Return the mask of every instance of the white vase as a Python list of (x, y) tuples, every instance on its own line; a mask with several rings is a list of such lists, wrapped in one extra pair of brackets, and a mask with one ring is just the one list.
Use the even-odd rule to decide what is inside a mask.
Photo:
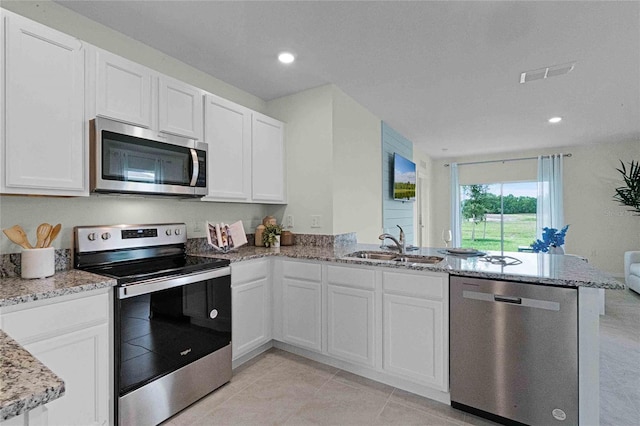
[(563, 255), (565, 254), (564, 250), (562, 246), (550, 246), (548, 251), (550, 254), (554, 254)]
[(275, 247), (280, 247), (280, 235), (278, 235), (275, 237), (275, 241), (273, 243), (271, 247), (277, 248)]

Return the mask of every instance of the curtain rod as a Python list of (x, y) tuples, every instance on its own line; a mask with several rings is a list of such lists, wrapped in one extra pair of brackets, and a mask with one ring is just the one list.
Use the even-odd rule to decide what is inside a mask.
[[(458, 165), (473, 165), (477, 164), (496, 163), (502, 163), (514, 161), (531, 160), (539, 158), (537, 157), (525, 157), (523, 158), (517, 158), (498, 160), (491, 160), (474, 162), (458, 163)], [(572, 157), (571, 152), (566, 154), (561, 154), (565, 157)], [(446, 163), (443, 167), (449, 167), (451, 163)], [(550, 157), (550, 155), (544, 155), (541, 157)]]

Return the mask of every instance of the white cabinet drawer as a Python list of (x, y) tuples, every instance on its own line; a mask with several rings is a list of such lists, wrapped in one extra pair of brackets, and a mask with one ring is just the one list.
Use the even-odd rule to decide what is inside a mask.
[(322, 280), (321, 265), (319, 264), (314, 264), (290, 261), (284, 261), (282, 266), (283, 268), (283, 276), (285, 277), (303, 279), (303, 280), (312, 281), (318, 282)]
[(447, 288), (448, 278), (448, 274), (431, 274), (424, 272), (414, 274), (408, 273), (391, 272), (383, 271), (383, 287), (384, 291), (418, 297), (434, 299), (443, 299)]
[(366, 289), (375, 289), (375, 271), (373, 270), (347, 267), (333, 266), (327, 266), (327, 279), (329, 284), (335, 284)]
[(231, 268), (232, 286), (236, 286), (245, 283), (268, 278), (270, 274), (269, 259), (261, 259), (257, 260), (235, 263), (231, 264)]
[(0, 319), (2, 329), (18, 342), (23, 345), (67, 332), (108, 321), (109, 317), (109, 300), (108, 293), (103, 293), (86, 297), (69, 299), (59, 298), (63, 300), (51, 299), (50, 303), (43, 305), (39, 303), (19, 305), (20, 309), (13, 307), (2, 311)]

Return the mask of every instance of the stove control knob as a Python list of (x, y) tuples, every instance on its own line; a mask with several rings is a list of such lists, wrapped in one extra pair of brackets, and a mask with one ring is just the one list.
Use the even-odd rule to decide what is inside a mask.
[(102, 240), (109, 240), (107, 239), (111, 238), (111, 234), (108, 232), (106, 232), (101, 235)]
[(175, 232), (175, 235), (179, 235), (181, 234), (181, 230), (178, 228), (176, 228), (174, 232)]
[(89, 241), (95, 241), (96, 237), (96, 234), (94, 233), (89, 233), (87, 237)]
[(165, 233), (167, 236), (171, 236), (172, 232), (172, 230), (171, 229), (167, 229), (165, 232)]

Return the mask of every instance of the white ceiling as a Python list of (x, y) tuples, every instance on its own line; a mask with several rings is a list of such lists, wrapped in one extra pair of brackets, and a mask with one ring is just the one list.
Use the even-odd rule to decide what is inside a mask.
[[(629, 140), (640, 140), (640, 2), (512, 1), (493, 2), (305, 1), (56, 1), (65, 6), (265, 100), (269, 100), (328, 83), (335, 84), (434, 158)], [(575, 61), (575, 69), (566, 75), (519, 85), (520, 72)], [(294, 64), (286, 67), (275, 60), (281, 50), (292, 50), (298, 58)], [(546, 119), (558, 115), (565, 118), (560, 125), (550, 125)]]

